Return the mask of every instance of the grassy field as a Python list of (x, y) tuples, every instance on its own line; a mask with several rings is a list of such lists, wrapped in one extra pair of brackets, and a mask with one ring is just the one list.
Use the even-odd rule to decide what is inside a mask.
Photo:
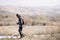
[[(23, 34), (26, 36), (21, 39), (17, 38), (12, 38), (14, 37), (10, 38), (3, 38), (0, 40), (60, 40), (60, 27), (54, 26), (24, 26), (23, 30)], [(1, 33), (6, 36), (10, 36), (8, 35), (12, 36), (16, 36), (17, 37), (19, 35), (18, 30), (18, 26), (3, 26), (1, 27), (0, 28), (0, 33)]]
[[(9, 7), (0, 7), (0, 26), (15, 26), (15, 25), (18, 25), (16, 24), (17, 23), (16, 13), (19, 11), (19, 13), (24, 18), (25, 21), (27, 21), (25, 22), (25, 25), (28, 25), (28, 26), (36, 26), (36, 25), (40, 25), (40, 26), (60, 26), (60, 18), (59, 15), (53, 15), (53, 16), (51, 15), (51, 16), (44, 15), (45, 13), (44, 10), (39, 9), (39, 10), (36, 10), (35, 12), (33, 8), (24, 8), (24, 7), (20, 7), (20, 8), (14, 8), (12, 7), (12, 8), (9, 8)], [(34, 13), (36, 13), (35, 15)], [(18, 9), (20, 9), (18, 10)], [(43, 11), (41, 12), (41, 11)], [(20, 11), (19, 10), (20, 10)], [(41, 11), (40, 10), (41, 10)], [(12, 12), (11, 12), (12, 11)], [(33, 13), (32, 12), (33, 12)], [(37, 13), (36, 12), (37, 12)], [(24, 13), (24, 14), (23, 14)], [(53, 13), (54, 14), (54, 13)], [(33, 14), (34, 14), (34, 15)], [(11, 23), (12, 22), (12, 23)]]
[[(24, 17), (22, 14), (22, 16), (25, 21), (25, 25), (32, 26), (40, 25), (41, 26), (60, 26), (60, 21), (57, 21), (60, 19), (53, 17), (49, 17), (42, 15), (31, 16), (27, 15), (28, 16), (24, 15)], [(10, 13), (0, 13), (0, 26), (13, 26), (17, 25), (16, 22), (17, 24), (17, 19), (16, 14), (12, 13), (8, 14)], [(50, 18), (50, 19), (49, 20), (49, 18)], [(12, 23), (11, 24), (11, 22), (12, 22)]]
[[(60, 40), (60, 17), (59, 16), (47, 16), (47, 15), (40, 15), (40, 13), (39, 13), (41, 11), (37, 10), (37, 14), (39, 14), (39, 15), (21, 15), (23, 19), (24, 18), (25, 21), (25, 24), (23, 25), (23, 33), (25, 35), (25, 37), (23, 37), (22, 39), (18, 39), (18, 38), (2, 38), (2, 39), (0, 39), (0, 40)], [(0, 8), (0, 37), (2, 34), (3, 36), (18, 36), (20, 34), (18, 33), (18, 25), (16, 24), (17, 23), (16, 13), (15, 12), (17, 11), (15, 10), (15, 12), (11, 12), (11, 8), (10, 11), (4, 8)], [(31, 13), (32, 12), (31, 9), (28, 10), (28, 8), (25, 8), (25, 9), (23, 8), (23, 10), (22, 9), (20, 13), (22, 12), (22, 13)], [(12, 9), (12, 11), (14, 10)], [(41, 14), (42, 14), (43, 12)], [(28, 11), (28, 12), (27, 11)]]

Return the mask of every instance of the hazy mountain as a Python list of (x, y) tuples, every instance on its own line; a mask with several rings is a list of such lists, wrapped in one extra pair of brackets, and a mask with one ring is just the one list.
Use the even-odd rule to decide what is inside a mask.
[(54, 16), (58, 16), (56, 15), (60, 16), (60, 7), (8, 7), (4, 6), (6, 7), (0, 6), (0, 14), (3, 9), (4, 14), (6, 11), (6, 13), (9, 12), (14, 13), (18, 13), (22, 15), (22, 14), (25, 15), (41, 15)]

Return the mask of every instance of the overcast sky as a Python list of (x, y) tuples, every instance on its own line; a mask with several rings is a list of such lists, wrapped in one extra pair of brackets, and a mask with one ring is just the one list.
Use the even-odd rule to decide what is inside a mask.
[(7, 6), (29, 6), (33, 7), (46, 6), (55, 6), (60, 5), (60, 0), (0, 0), (0, 5)]

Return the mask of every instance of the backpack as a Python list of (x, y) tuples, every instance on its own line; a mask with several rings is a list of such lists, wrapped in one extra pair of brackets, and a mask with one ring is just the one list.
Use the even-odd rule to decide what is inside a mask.
[(21, 19), (21, 22), (23, 26), (24, 24), (24, 19)]

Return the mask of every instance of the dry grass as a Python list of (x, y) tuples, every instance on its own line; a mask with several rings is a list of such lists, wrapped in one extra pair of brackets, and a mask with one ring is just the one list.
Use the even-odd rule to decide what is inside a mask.
[[(37, 15), (33, 16), (27, 15), (22, 16), (24, 15), (21, 16), (25, 19), (25, 25), (28, 25), (23, 28), (23, 32), (26, 37), (25, 37), (21, 39), (20, 39), (15, 38), (17, 39), (10, 38), (12, 39), (6, 38), (8, 39), (0, 39), (1, 40), (60, 40), (60, 21), (59, 17), (53, 16), (54, 17), (50, 17), (43, 15)], [(7, 11), (7, 12), (4, 10), (5, 11), (1, 10), (0, 11), (0, 34), (3, 34), (9, 36), (7, 35), (12, 35), (10, 36), (14, 35), (18, 35), (18, 27), (16, 23), (17, 23), (17, 21), (16, 14), (14, 14), (10, 12)], [(50, 18), (52, 19), (49, 19)], [(58, 22), (58, 20), (59, 20), (59, 21)]]
[[(54, 26), (26, 26), (23, 28), (23, 32), (25, 36), (26, 37), (21, 38), (23, 39), (15, 38), (4, 38), (0, 39), (1, 40), (60, 40), (60, 27)], [(18, 35), (18, 27), (16, 26), (5, 26), (7, 27), (3, 26), (1, 27), (0, 28), (0, 33), (7, 35), (11, 35), (10, 36), (14, 35)]]
[[(25, 16), (27, 15), (23, 16), (22, 14), (22, 18), (23, 17), (25, 21), (25, 25), (32, 26), (40, 25), (41, 26), (59, 26), (60, 25), (60, 21), (55, 20), (57, 21), (54, 21), (56, 18), (53, 20), (54, 19), (48, 20), (50, 19), (46, 16), (41, 15), (31, 16)], [(16, 14), (6, 14), (8, 13), (4, 14), (5, 13), (1, 14), (0, 15), (0, 26), (11, 26), (18, 25), (16, 24), (17, 22)], [(53, 18), (52, 16), (51, 18)], [(51, 22), (51, 20), (52, 20), (52, 21)], [(12, 22), (12, 23), (11, 24), (11, 22)]]
[[(23, 33), (26, 35), (31, 35), (38, 34), (36, 35), (45, 34), (49, 34), (60, 33), (60, 27), (54, 26), (25, 26), (23, 29)], [(11, 35), (18, 35), (18, 26), (4, 26), (0, 27), (0, 34)]]

